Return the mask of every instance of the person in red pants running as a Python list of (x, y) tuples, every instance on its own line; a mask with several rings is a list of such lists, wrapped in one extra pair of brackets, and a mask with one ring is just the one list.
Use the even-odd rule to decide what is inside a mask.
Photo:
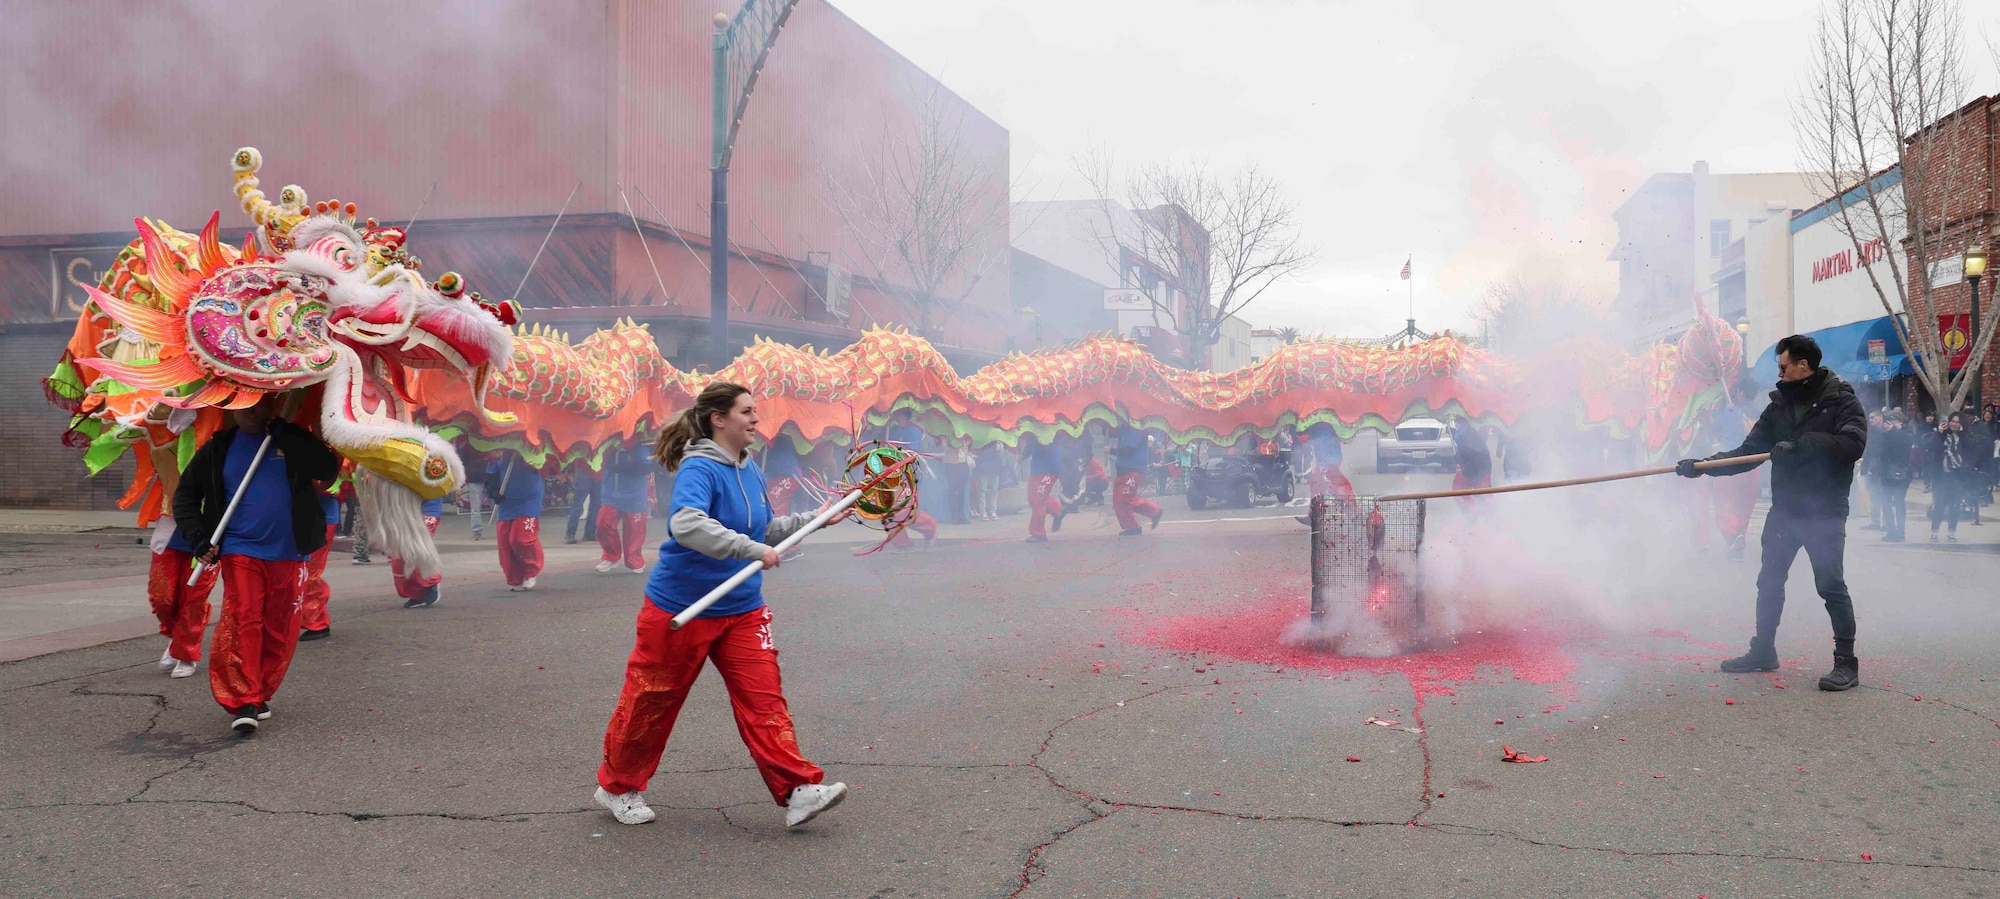
[(539, 528), (544, 496), (544, 482), (541, 473), (526, 462), (518, 453), (504, 450), (485, 472), (488, 488), (496, 503), (495, 522), (496, 540), (501, 568), (511, 590), (517, 592), (532, 590), (544, 563), (543, 549), (539, 540)]
[[(271, 397), (247, 408), (232, 411), (235, 427), (217, 433), (193, 456), (175, 491), (173, 510), (195, 557), (219, 568), (225, 599), (212, 647), (210, 678), (214, 698), (232, 715), (232, 728), (246, 736), (271, 716), (269, 702), (284, 679), (298, 640), (297, 613), (306, 579), (305, 560), (325, 543), (325, 516), (317, 500), (321, 485), (334, 480), (340, 462), (330, 447), (306, 429), (276, 418)], [(250, 478), (251, 464), (268, 434), (270, 447)], [(241, 497), (225, 529), (220, 520), (232, 497)]]
[(773, 517), (764, 476), (747, 451), (759, 420), (753, 396), (742, 386), (719, 381), (704, 389), (692, 406), (660, 432), (654, 452), (664, 469), (677, 474), (671, 495), (670, 533), (646, 586), (621, 695), (607, 728), (595, 797), (621, 824), (643, 824), (656, 818), (642, 794), (656, 770), (681, 707), (705, 661), (713, 661), (727, 688), (738, 729), (773, 799), (786, 810), (786, 827), (796, 827), (840, 803), (848, 791), (845, 783), (824, 784), (824, 771), (802, 756), (782, 689), (770, 613), (761, 594), (762, 573), (754, 574), (679, 630), (670, 628), (672, 619), (740, 570), (747, 560), (761, 560), (768, 571), (782, 563), (775, 545), (810, 521), (817, 511)]
[[(1044, 443), (1033, 434), (1024, 434), (1021, 439), (1021, 446), (1029, 465), (1028, 502), (1030, 515), (1028, 543), (1046, 543), (1048, 531), (1060, 531), (1066, 512), (1059, 498), (1055, 495), (1062, 472), (1059, 454), (1053, 446)], [(1052, 517), (1052, 525), (1045, 530), (1045, 516)]]
[(1113, 488), (1113, 502), (1114, 512), (1121, 527), (1120, 536), (1138, 536), (1144, 534), (1137, 521), (1142, 516), (1148, 518), (1152, 528), (1157, 529), (1163, 513), (1156, 503), (1139, 497), (1138, 490), (1147, 473), (1150, 457), (1150, 439), (1146, 433), (1128, 423), (1120, 425), (1115, 435), (1114, 458), (1116, 477)]
[(648, 521), (650, 476), (657, 468), (638, 447), (612, 449), (605, 459), (600, 501), (602, 506), (597, 529), (602, 556), (595, 570), (607, 574), (622, 565), (626, 573), (637, 574), (645, 570), (644, 546)]
[[(441, 573), (433, 573), (422, 577), (413, 570), (406, 570), (406, 561), (393, 555), (390, 557), (392, 582), (398, 596), (404, 600), (403, 608), (408, 609), (434, 606), (441, 598)], [(429, 533), (434, 534), (440, 525), (443, 508), (443, 497), (423, 500), (421, 511), (425, 525)]]
[(318, 497), (326, 522), (326, 545), (313, 552), (307, 562), (307, 581), (299, 612), (299, 640), (303, 642), (324, 639), (330, 636), (330, 619), (327, 612), (327, 603), (330, 598), (330, 586), (324, 578), (324, 573), (341, 514), (340, 501), (333, 492), (321, 491)]
[(202, 640), (212, 610), (208, 600), (218, 575), (214, 566), (205, 567), (195, 585), (187, 585), (195, 560), (193, 550), (171, 516), (162, 516), (156, 523), (153, 538), (154, 545), (148, 577), (148, 596), (150, 605), (160, 624), (160, 633), (171, 641), (159, 661), (159, 667), (174, 678), (190, 677), (196, 672), (201, 655)]

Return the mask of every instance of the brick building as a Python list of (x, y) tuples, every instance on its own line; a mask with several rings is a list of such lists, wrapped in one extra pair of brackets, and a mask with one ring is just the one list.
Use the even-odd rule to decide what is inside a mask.
[[(73, 281), (89, 282), (133, 235), (132, 218), (145, 215), (191, 231), (221, 208), (225, 233), (239, 238), (249, 226), (230, 191), (229, 153), (246, 144), (264, 151), (266, 189), (297, 182), (317, 198), (357, 202), (364, 214), (399, 223), (422, 212), (409, 241), (430, 276), (452, 269), (490, 298), (519, 297), (528, 321), (553, 323), (576, 337), (621, 317), (650, 323), (663, 353), (683, 367), (707, 358), (711, 18), (741, 5), (727, 0), (606, 0), (592, 4), (489, 3), (468, 20), (465, 6), (391, 2), (217, 6), (82, 1), (25, 6), (9, 20), (43, 52), (0, 61), (11, 135), (8, 170), (0, 172), (0, 379), (0, 424), (16, 457), (0, 474), (0, 506), (101, 507), (123, 490), (117, 471), (86, 483), (76, 451), (58, 444), (67, 417), (43, 402), (38, 382), (55, 363), (82, 301)], [(989, 174), (1000, 223), (976, 253), (992, 267), (938, 292), (964, 298), (936, 341), (962, 369), (999, 357), (1022, 326), (1010, 307), (1006, 215), (1008, 133), (824, 1), (796, 7), (762, 71), (742, 124), (730, 175), (732, 345), (760, 337), (837, 348), (871, 325), (916, 322), (907, 282), (834, 197), (866, 192), (867, 162), (910, 140), (927, 114), (957, 127), (969, 168)], [(530, 262), (573, 188), (576, 194), (531, 274)], [(844, 302), (827, 288), (844, 271), (852, 277)]]
[[(1921, 164), (1908, 169), (1925, 173), (1919, 185), (1907, 170), (1904, 185), (1912, 204), (1921, 204), (1921, 220), (1932, 248), (1928, 258), (1921, 258), (1914, 238), (1905, 239), (1904, 246), (1911, 276), (1907, 279), (1913, 327), (1938, 327), (1939, 316), (1968, 314), (1973, 286), (1964, 279), (1963, 254), (1970, 245), (1982, 246), (1991, 257), (2000, 247), (2000, 158), (2000, 94), (1976, 99), (1917, 135), (1907, 153)], [(2000, 343), (1989, 349), (1981, 366), (1981, 390), (1985, 403), (2000, 401)], [(1981, 331), (2000, 325), (1993, 301), (1995, 278), (1991, 271), (1979, 284)], [(1928, 271), (1936, 308), (1926, 309), (1919, 277)]]

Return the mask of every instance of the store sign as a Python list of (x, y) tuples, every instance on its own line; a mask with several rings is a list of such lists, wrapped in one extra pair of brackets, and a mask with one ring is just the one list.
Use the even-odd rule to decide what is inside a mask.
[(116, 260), (124, 246), (104, 247), (70, 247), (54, 248), (49, 251), (51, 275), (50, 320), (72, 319), (81, 313), (89, 299), (85, 286), (97, 287), (105, 272)]
[(1872, 339), (1867, 341), (1868, 361), (1872, 364), (1881, 365), (1887, 363), (1886, 341), (1881, 339)]
[(1942, 344), (1949, 357), (1949, 368), (1954, 371), (1961, 369), (1969, 359), (1970, 351), (1970, 330), (1971, 326), (1969, 313), (1939, 315), (1939, 332)]
[(1129, 311), (1142, 312), (1151, 310), (1153, 306), (1151, 297), (1142, 290), (1134, 288), (1111, 288), (1104, 291), (1104, 308), (1109, 311)]
[(1813, 261), (1811, 269), (1811, 281), (1816, 283), (1856, 272), (1858, 259), (1859, 268), (1864, 269), (1886, 258), (1888, 244), (1880, 237), (1862, 242), (1859, 255), (1852, 246)]
[(1928, 268), (1930, 286), (1934, 289), (1956, 285), (1963, 281), (1964, 264), (1962, 255), (1955, 255), (1932, 262)]

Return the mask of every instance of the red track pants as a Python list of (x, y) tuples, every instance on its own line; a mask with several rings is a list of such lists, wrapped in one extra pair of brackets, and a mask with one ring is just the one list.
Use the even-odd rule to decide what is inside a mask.
[(934, 539), (938, 530), (938, 522), (927, 513), (918, 510), (906, 528), (895, 535), (891, 542), (895, 546), (899, 548), (906, 548), (913, 545), (907, 535), (910, 530), (914, 530), (928, 541)]
[(1042, 536), (1046, 535), (1045, 522), (1046, 516), (1061, 513), (1061, 503), (1053, 495), (1059, 480), (1058, 475), (1031, 475), (1028, 484), (1028, 504), (1030, 513), (1029, 530), (1031, 536)]
[(213, 640), (210, 679), (213, 696), (226, 710), (269, 701), (282, 682), (293, 657), (299, 634), (297, 618), (306, 579), (306, 563), (299, 561), (269, 561), (225, 553), (218, 560), (224, 594), (223, 607)]
[(679, 631), (670, 630), (671, 615), (645, 600), (637, 620), (637, 633), (621, 695), (605, 735), (603, 760), (598, 773), (598, 784), (613, 794), (644, 790), (655, 771), (683, 703), (705, 660), (712, 661), (724, 680), (740, 734), (775, 801), (782, 806), (796, 786), (821, 783), (825, 772), (801, 756), (782, 689), (777, 650), (770, 634), (771, 612), (766, 608), (735, 616), (694, 619)]
[(544, 561), (543, 549), (539, 539), (540, 520), (536, 516), (497, 521), (496, 526), (496, 538), (500, 565), (509, 586), (519, 586), (525, 579), (538, 576), (543, 569)]
[(1308, 483), (1313, 495), (1318, 496), (1343, 496), (1351, 498), (1355, 496), (1351, 482), (1338, 467), (1322, 465), (1314, 467), (1309, 476)]
[[(421, 595), (424, 589), (442, 582), (441, 574), (433, 574), (428, 577), (419, 577), (412, 573), (406, 574), (403, 559), (391, 556), (391, 568), (392, 580), (398, 596), (404, 599), (414, 599)], [(425, 524), (429, 532), (434, 534), (440, 523), (440, 518), (433, 516), (425, 516)]]
[(212, 566), (205, 569), (194, 587), (185, 584), (192, 572), (193, 558), (189, 553), (168, 549), (152, 555), (148, 581), (148, 599), (160, 625), (160, 633), (170, 638), (169, 652), (177, 660), (192, 663), (201, 659), (201, 642), (210, 617), (209, 597), (217, 578), (217, 569)]
[(792, 477), (784, 477), (772, 482), (769, 497), (772, 510), (774, 516), (782, 516), (790, 513), (791, 500), (798, 490), (800, 485), (799, 481)]
[(1156, 503), (1139, 497), (1138, 490), (1145, 477), (1145, 472), (1131, 472), (1116, 477), (1113, 498), (1114, 512), (1122, 529), (1131, 530), (1139, 527), (1138, 519), (1142, 516), (1150, 519), (1157, 518), (1162, 512)]
[(646, 512), (626, 512), (607, 505), (600, 512), (597, 529), (598, 538), (602, 552), (601, 561), (621, 562), (628, 570), (645, 568), (644, 546), (648, 524)]
[(329, 524), (327, 528), (327, 544), (312, 554), (306, 563), (307, 577), (300, 609), (299, 626), (301, 630), (322, 630), (330, 627), (330, 620), (326, 609), (330, 594), (330, 587), (325, 580), (324, 573), (337, 525)]

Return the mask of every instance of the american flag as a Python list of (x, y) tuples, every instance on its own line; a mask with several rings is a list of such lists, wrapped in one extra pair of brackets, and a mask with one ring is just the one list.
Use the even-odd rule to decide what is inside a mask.
[(1401, 270), (1400, 277), (1403, 280), (1410, 280), (1412, 275), (1411, 262), (1412, 257), (1406, 258), (1406, 262)]

